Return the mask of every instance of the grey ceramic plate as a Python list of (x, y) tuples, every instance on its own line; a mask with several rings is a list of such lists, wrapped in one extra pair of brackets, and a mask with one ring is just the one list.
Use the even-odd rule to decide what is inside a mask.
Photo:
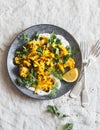
[[(82, 59), (80, 50), (79, 46), (77, 42), (73, 37), (71, 34), (70, 34), (65, 30), (59, 27), (54, 25), (45, 24), (42, 24), (38, 25), (32, 26), (28, 28), (19, 34), (18, 35), (13, 41), (11, 45), (8, 53), (7, 62), (7, 66), (9, 75), (15, 87), (19, 89), (20, 91), (26, 95), (36, 99), (51, 99), (50, 97), (46, 95), (44, 96), (40, 96), (36, 94), (35, 94), (31, 91), (24, 87), (20, 87), (16, 82), (16, 78), (18, 77), (18, 70), (16, 65), (14, 65), (13, 60), (15, 54), (15, 50), (19, 47), (22, 46), (23, 43), (18, 41), (18, 38), (17, 38), (20, 34), (24, 33), (30, 35), (28, 36), (33, 36), (36, 32), (43, 33), (50, 33), (55, 32), (57, 34), (61, 35), (67, 40), (68, 40), (69, 43), (71, 47), (75, 47), (77, 49), (77, 53), (74, 58), (76, 62), (76, 67), (77, 67), (79, 71), (79, 76), (80, 74), (82, 62)], [(58, 89), (56, 96), (53, 98), (55, 98), (59, 97), (63, 95), (73, 88), (77, 81), (73, 83), (69, 83), (62, 81), (61, 82), (61, 87), (59, 91)]]

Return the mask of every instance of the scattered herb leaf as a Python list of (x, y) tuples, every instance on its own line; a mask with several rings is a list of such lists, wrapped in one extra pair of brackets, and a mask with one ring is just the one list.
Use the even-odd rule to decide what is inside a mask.
[(57, 117), (61, 116), (60, 115), (60, 114), (56, 106), (55, 105), (51, 106), (53, 105), (48, 105), (47, 108), (48, 112), (52, 113), (53, 114)]
[(73, 128), (73, 123), (68, 123), (64, 126), (64, 130), (72, 130)]

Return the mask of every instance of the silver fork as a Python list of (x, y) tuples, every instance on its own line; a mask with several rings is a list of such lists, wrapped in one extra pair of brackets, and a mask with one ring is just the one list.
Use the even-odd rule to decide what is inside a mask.
[(88, 64), (88, 60), (89, 62), (87, 55), (88, 57), (88, 44), (84, 44), (86, 43), (84, 41), (83, 44), (82, 42), (80, 46), (82, 50), (83, 67), (83, 85), (82, 98), (82, 106), (87, 106), (88, 104), (88, 92), (86, 84), (86, 65)]
[[(86, 67), (88, 67), (91, 62), (89, 61), (96, 59), (100, 54), (100, 41), (99, 39), (96, 43), (96, 44), (93, 45), (90, 51), (88, 57), (87, 55), (88, 60), (87, 58), (87, 63)], [(79, 96), (82, 90), (82, 84), (81, 79), (82, 81), (84, 76), (83, 75), (83, 69), (76, 85), (72, 90), (70, 94), (70, 97), (75, 98)], [(82, 46), (82, 44), (80, 45)], [(81, 48), (82, 48), (83, 47), (81, 47)], [(84, 103), (83, 102), (83, 104), (84, 104)]]

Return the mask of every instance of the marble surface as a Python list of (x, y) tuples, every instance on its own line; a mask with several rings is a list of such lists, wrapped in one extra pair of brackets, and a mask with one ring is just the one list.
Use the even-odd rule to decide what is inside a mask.
[[(0, 0), (0, 130), (60, 130), (59, 124), (62, 125), (68, 122), (73, 122), (74, 126), (73, 130), (100, 130), (100, 72), (100, 57), (94, 62), (92, 63), (87, 71), (87, 79), (86, 81), (89, 93), (89, 106), (85, 108), (81, 107), (81, 95), (76, 99), (69, 98), (69, 93), (68, 93), (61, 97), (54, 100), (45, 101), (35, 100), (28, 97), (24, 95), (16, 89), (10, 80), (9, 76), (7, 71), (6, 64), (7, 53), (11, 42), (18, 33), (24, 29), (32, 25), (43, 23), (45, 23), (57, 25), (65, 29), (71, 33), (75, 37), (78, 42), (85, 41), (89, 45), (89, 50), (93, 44), (100, 38), (100, 0), (60, 0), (5, 0)], [(54, 117), (50, 113), (46, 112), (47, 107), (48, 103), (50, 105), (55, 104), (59, 109), (59, 111), (69, 115), (69, 116), (60, 122)]]

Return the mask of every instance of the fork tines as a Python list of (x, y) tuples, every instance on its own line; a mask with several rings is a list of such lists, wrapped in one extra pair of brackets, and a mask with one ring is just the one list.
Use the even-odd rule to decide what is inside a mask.
[(91, 51), (90, 52), (90, 56), (91, 54), (94, 55), (96, 57), (98, 57), (100, 53), (100, 40), (98, 40), (94, 46), (93, 44)]

